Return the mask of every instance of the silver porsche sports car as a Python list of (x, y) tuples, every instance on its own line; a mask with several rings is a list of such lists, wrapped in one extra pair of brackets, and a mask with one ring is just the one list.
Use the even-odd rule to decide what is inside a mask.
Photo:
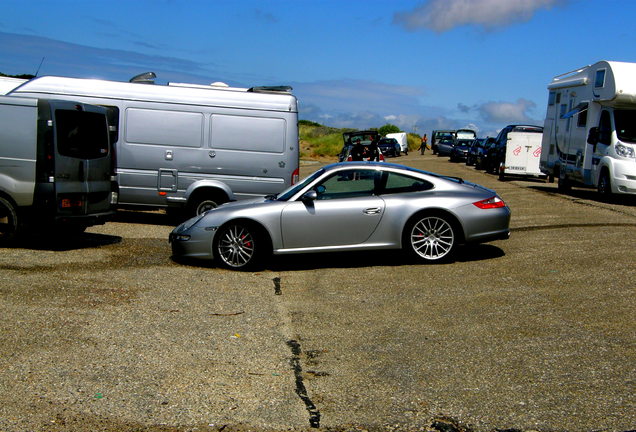
[(494, 191), (458, 178), (448, 177), (395, 164), (368, 162), (344, 162), (324, 167), (280, 194), (252, 200), (227, 203), (189, 220), (175, 228), (169, 236), (174, 257), (216, 259), (221, 266), (233, 269), (249, 269), (271, 254), (280, 254), (381, 249), (402, 249), (423, 262), (434, 262), (450, 258), (457, 244), (485, 242), (509, 237), (510, 210)]

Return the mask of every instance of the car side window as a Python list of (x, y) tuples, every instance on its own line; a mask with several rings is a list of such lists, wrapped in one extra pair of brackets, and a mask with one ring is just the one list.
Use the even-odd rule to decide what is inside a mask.
[(393, 194), (423, 191), (433, 189), (433, 184), (427, 181), (421, 179), (400, 174), (392, 172), (385, 172), (383, 180), (384, 186), (380, 193), (383, 194)]
[(349, 169), (335, 173), (317, 185), (313, 188), (317, 193), (317, 200), (323, 200), (340, 199), (370, 196), (374, 195), (377, 171), (365, 169)]

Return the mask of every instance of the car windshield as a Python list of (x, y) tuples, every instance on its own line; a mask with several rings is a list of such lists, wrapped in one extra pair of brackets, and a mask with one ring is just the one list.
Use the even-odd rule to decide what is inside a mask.
[(625, 142), (636, 143), (636, 110), (615, 110), (614, 113), (616, 128), (617, 136), (620, 141)]
[(292, 186), (286, 190), (275, 196), (268, 197), (280, 201), (287, 201), (307, 185), (323, 174), (325, 170), (324, 169), (320, 169), (315, 172), (297, 184)]

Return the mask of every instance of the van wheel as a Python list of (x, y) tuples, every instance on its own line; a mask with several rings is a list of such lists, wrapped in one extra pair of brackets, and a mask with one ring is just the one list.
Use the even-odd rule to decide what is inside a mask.
[(239, 270), (251, 270), (263, 262), (264, 258), (268, 253), (269, 247), (266, 238), (257, 227), (252, 224), (240, 221), (235, 221), (221, 227), (215, 237), (213, 248), (214, 254), (222, 266), (230, 269)]
[(444, 216), (435, 214), (426, 214), (414, 219), (406, 226), (403, 239), (403, 246), (405, 251), (420, 260), (428, 262), (438, 262), (449, 258), (454, 250), (458, 240), (456, 231), (453, 224)]
[(605, 168), (601, 174), (599, 178), (597, 189), (599, 194), (601, 195), (603, 199), (610, 199), (612, 192), (611, 185), (611, 181), (607, 170)]
[(191, 198), (188, 207), (189, 211), (189, 215), (192, 217), (199, 215), (209, 210), (217, 207), (227, 201), (227, 199), (222, 199), (219, 194), (198, 194)]
[(0, 243), (7, 243), (15, 239), (18, 233), (19, 224), (17, 210), (12, 203), (4, 198), (0, 197)]

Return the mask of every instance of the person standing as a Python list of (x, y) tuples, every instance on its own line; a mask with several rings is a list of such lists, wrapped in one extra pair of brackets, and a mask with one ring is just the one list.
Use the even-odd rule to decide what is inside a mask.
[(420, 148), (419, 148), (421, 155), (424, 155), (425, 151), (427, 148), (428, 142), (427, 135), (426, 133), (422, 136), (421, 143)]

